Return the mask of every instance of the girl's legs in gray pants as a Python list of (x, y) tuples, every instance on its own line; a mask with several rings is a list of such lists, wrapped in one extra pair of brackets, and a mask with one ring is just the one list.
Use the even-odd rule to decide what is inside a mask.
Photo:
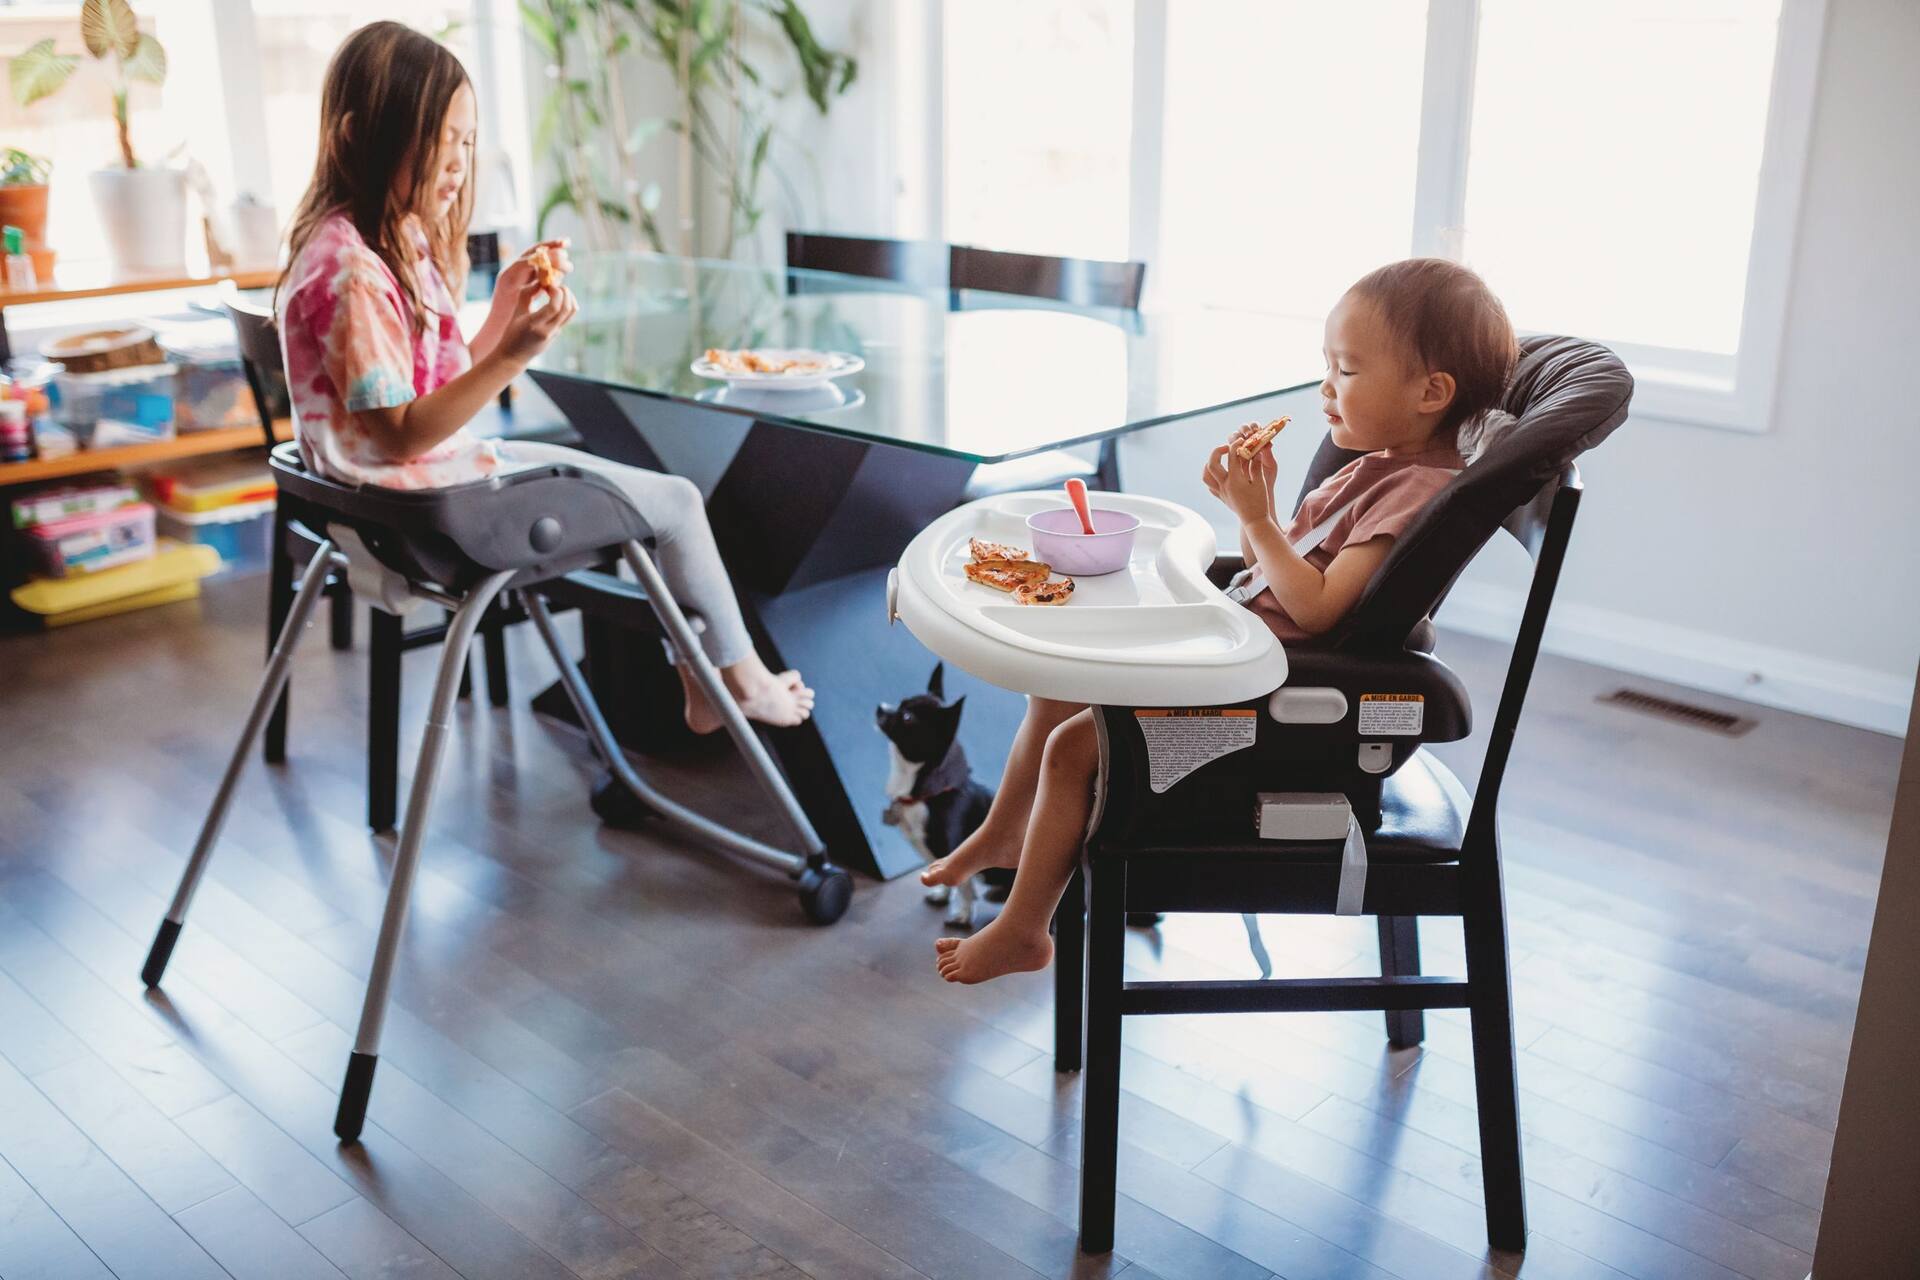
[[(527, 441), (502, 441), (497, 448), (505, 469), (562, 464), (599, 474), (619, 487), (655, 531), (655, 561), (680, 606), (705, 620), (700, 644), (751, 718), (779, 725), (805, 719), (814, 698), (795, 673), (772, 674), (754, 651), (725, 566), (721, 561), (698, 488), (685, 478), (628, 466), (563, 446)], [(720, 728), (719, 721), (682, 665), (689, 701), (688, 722), (702, 732)]]

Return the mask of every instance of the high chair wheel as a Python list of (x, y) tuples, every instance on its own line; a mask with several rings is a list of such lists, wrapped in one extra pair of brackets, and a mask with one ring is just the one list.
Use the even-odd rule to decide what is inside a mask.
[(808, 866), (798, 878), (798, 890), (802, 909), (812, 922), (822, 925), (832, 924), (842, 917), (849, 908), (853, 892), (853, 881), (848, 872), (829, 863)]
[(596, 781), (591, 792), (591, 809), (605, 824), (619, 828), (630, 829), (642, 826), (648, 819), (658, 816), (656, 811), (642, 801), (611, 772), (606, 772)]

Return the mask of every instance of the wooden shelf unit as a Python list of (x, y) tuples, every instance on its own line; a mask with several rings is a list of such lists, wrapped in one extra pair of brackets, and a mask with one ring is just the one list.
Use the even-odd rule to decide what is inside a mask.
[(235, 272), (182, 276), (145, 277), (115, 280), (102, 273), (75, 273), (79, 277), (64, 283), (57, 282), (31, 291), (14, 292), (0, 288), (0, 309), (118, 295), (208, 287), (231, 280), (241, 289), (271, 288), (278, 280), (279, 271)]
[[(77, 451), (61, 457), (0, 464), (0, 488), (29, 483), (182, 458), (228, 452), (265, 445), (257, 425), (197, 431), (154, 442)], [(291, 419), (277, 419), (274, 424), (276, 440), (292, 439)]]

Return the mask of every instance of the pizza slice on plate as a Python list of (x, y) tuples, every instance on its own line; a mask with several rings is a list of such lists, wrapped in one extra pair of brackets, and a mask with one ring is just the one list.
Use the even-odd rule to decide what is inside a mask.
[(1071, 577), (1030, 582), (1015, 589), (1013, 594), (1016, 602), (1022, 605), (1058, 606), (1068, 602), (1074, 593), (1075, 585)]
[(1030, 559), (1030, 552), (1004, 544), (971, 537), (969, 547), (971, 560), (976, 563), (992, 560), (1025, 561)]
[(1029, 560), (992, 559), (970, 563), (964, 567), (969, 581), (998, 590), (1011, 593), (1024, 586), (1044, 583), (1052, 571), (1047, 565)]

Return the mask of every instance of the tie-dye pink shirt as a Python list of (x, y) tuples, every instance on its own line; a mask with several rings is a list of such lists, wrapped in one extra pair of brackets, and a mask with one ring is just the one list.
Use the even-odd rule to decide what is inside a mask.
[(380, 426), (363, 411), (400, 406), (437, 389), (470, 367), (470, 355), (456, 322), (457, 303), (427, 255), (424, 237), (419, 238), (418, 285), (429, 316), (425, 330), (415, 335), (407, 302), (389, 268), (367, 245), (348, 217), (340, 213), (323, 222), (289, 269), (281, 296), (279, 322), (297, 439), (308, 466), (336, 480), (401, 489), (438, 488), (484, 478), (499, 466), (492, 442), (479, 440), (464, 426), (424, 455), (397, 462), (375, 437)]

